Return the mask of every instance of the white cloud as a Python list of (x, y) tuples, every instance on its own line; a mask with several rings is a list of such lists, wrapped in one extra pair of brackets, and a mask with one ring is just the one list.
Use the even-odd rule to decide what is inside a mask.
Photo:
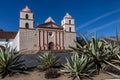
[[(109, 27), (109, 26), (118, 22), (120, 22), (120, 20), (116, 20), (114, 21), (113, 21), (103, 25), (93, 29), (89, 30), (88, 32), (92, 33), (92, 32), (101, 30), (107, 27)], [(111, 27), (117, 27), (115, 26), (117, 25), (113, 26)]]
[(77, 30), (78, 30), (87, 26), (101, 19), (111, 15), (116, 13), (120, 11), (120, 9), (118, 9), (113, 11), (112, 11), (102, 15), (87, 22), (76, 29)]

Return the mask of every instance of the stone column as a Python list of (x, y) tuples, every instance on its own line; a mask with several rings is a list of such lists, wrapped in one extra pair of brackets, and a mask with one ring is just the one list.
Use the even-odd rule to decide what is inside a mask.
[(60, 31), (59, 32), (59, 50), (61, 50), (61, 42)]
[(41, 49), (41, 39), (40, 41), (41, 37), (41, 31), (39, 29), (38, 33), (39, 31), (39, 36), (38, 34), (39, 38), (38, 40), (39, 46), (38, 45), (39, 49), (40, 51)]
[(44, 34), (45, 31), (43, 29), (43, 48), (42, 46), (43, 49), (41, 50), (45, 50), (45, 45), (44, 47), (45, 43)]
[(47, 51), (48, 49), (48, 30), (47, 32)]

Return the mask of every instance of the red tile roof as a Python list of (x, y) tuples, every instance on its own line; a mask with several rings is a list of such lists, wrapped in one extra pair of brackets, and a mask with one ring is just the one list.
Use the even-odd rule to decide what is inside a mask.
[(73, 19), (71, 15), (69, 13), (66, 13), (65, 17), (64, 15), (64, 19)]
[(32, 12), (27, 5), (24, 9), (21, 10), (24, 12)]
[(14, 39), (17, 33), (18, 32), (9, 32), (1, 30), (0, 31), (0, 39)]

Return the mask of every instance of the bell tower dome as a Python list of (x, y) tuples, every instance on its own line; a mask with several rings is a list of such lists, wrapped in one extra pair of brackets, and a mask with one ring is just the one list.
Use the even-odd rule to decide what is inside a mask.
[(75, 32), (75, 25), (74, 20), (70, 14), (68, 13), (66, 13), (66, 14), (61, 22), (61, 24), (63, 27), (65, 31), (70, 32)]
[(32, 11), (30, 10), (28, 6), (25, 7), (25, 8), (20, 11), (20, 22), (19, 27), (22, 28), (29, 29), (30, 28), (34, 28), (34, 15)]

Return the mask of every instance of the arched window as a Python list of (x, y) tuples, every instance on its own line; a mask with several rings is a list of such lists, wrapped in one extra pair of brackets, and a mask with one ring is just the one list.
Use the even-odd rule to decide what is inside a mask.
[(69, 27), (69, 32), (71, 32), (71, 27)]
[(26, 19), (30, 18), (29, 17), (28, 14), (25, 15)]
[(28, 29), (29, 28), (29, 24), (27, 23), (25, 23), (25, 28)]
[(52, 32), (49, 32), (49, 36), (52, 36)]
[(69, 20), (69, 24), (71, 24), (71, 20)]

